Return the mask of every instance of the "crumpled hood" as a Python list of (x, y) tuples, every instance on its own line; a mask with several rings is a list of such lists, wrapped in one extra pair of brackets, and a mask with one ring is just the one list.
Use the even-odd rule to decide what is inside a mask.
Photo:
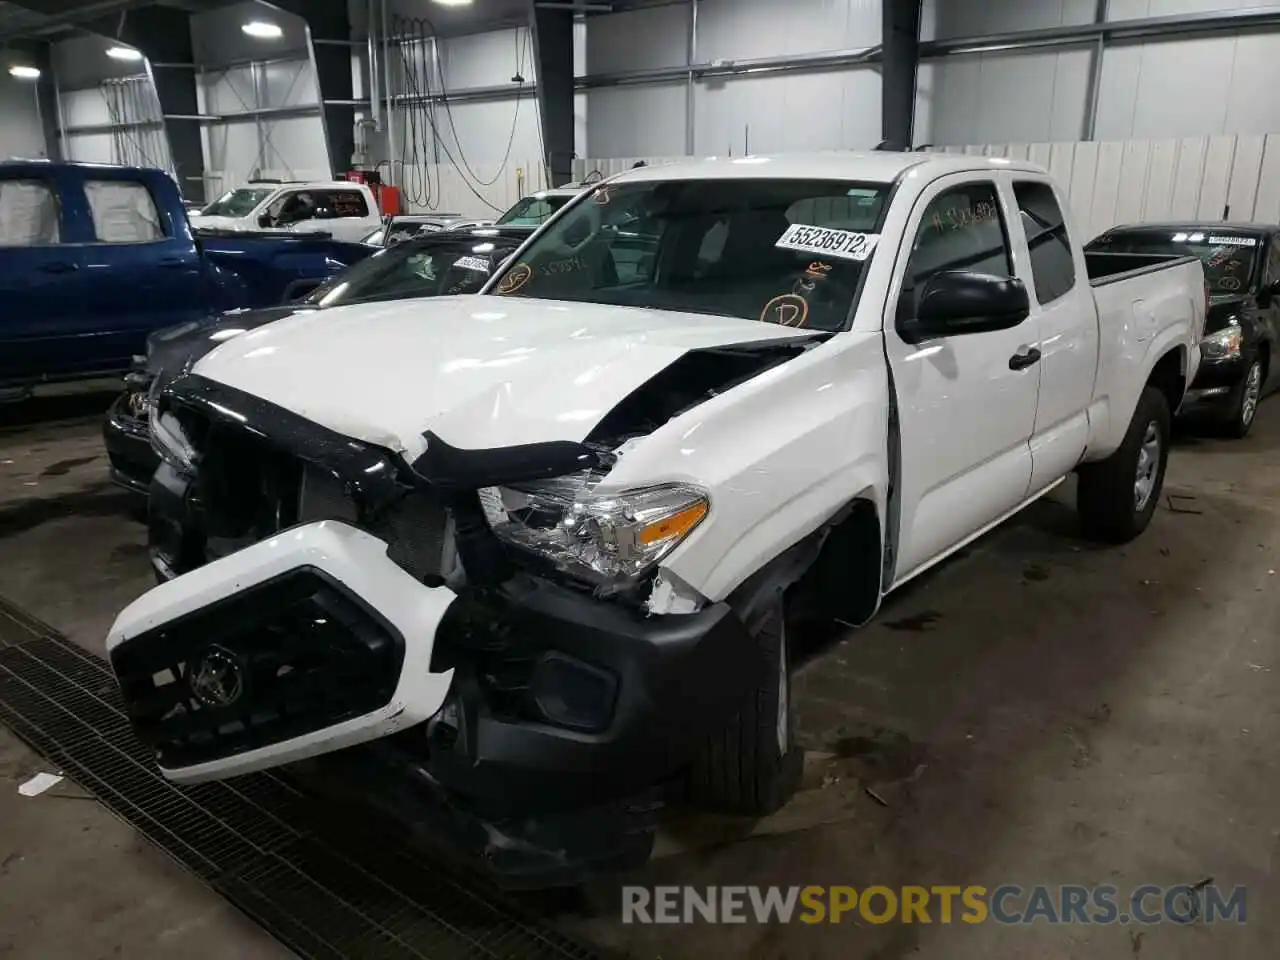
[(344, 306), (289, 317), (226, 341), (195, 364), (193, 373), (260, 397), (339, 433), (400, 452), (412, 461), (425, 450), (424, 431), (431, 430), (452, 446), (481, 449), (559, 440), (581, 441), (620, 400), (689, 350), (775, 339), (807, 338), (812, 332), (741, 319), (633, 308), (491, 296), (463, 296)]

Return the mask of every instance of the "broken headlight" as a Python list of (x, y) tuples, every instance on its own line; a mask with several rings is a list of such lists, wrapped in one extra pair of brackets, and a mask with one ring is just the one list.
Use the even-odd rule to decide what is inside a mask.
[(195, 473), (197, 454), (176, 415), (170, 410), (161, 411), (158, 406), (163, 381), (158, 374), (152, 382), (148, 398), (148, 429), (151, 446), (160, 458), (179, 471), (188, 474)]
[(665, 484), (597, 496), (593, 489), (603, 477), (593, 471), (515, 487), (490, 487), (479, 492), (492, 529), (499, 538), (552, 561), (561, 571), (591, 582), (605, 592), (633, 584), (689, 535), (708, 516), (710, 505), (705, 491), (686, 484)]

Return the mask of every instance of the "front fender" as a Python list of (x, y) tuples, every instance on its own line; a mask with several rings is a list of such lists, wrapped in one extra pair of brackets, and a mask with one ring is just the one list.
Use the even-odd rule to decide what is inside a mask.
[(707, 489), (712, 505), (710, 517), (666, 561), (662, 567), (711, 600), (720, 600), (760, 568), (822, 526), (856, 497), (874, 502), (883, 529), (887, 486), (888, 384), (879, 334), (844, 333), (773, 369), (702, 404), (672, 420), (626, 453), (599, 489), (603, 491), (663, 482), (685, 482)]

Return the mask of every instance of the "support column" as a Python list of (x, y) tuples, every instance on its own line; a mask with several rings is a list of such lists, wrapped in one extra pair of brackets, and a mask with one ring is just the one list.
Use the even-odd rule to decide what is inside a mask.
[(343, 0), (274, 0), (273, 5), (302, 18), (307, 24), (310, 55), (315, 72), (322, 109), (322, 120), (331, 176), (339, 176), (352, 168), (352, 160), (355, 149), (355, 125), (356, 105), (354, 101), (353, 66), (354, 45), (347, 3)]
[(573, 11), (569, 9), (551, 9), (535, 5), (531, 0), (529, 21), (535, 50), (537, 91), (545, 161), (551, 186), (560, 186), (572, 180), (572, 162), (575, 156), (574, 83), (574, 34)]
[(909, 150), (912, 145), (918, 66), (922, 0), (884, 0), (882, 30), (883, 57), (882, 74), (882, 138), (886, 149)]

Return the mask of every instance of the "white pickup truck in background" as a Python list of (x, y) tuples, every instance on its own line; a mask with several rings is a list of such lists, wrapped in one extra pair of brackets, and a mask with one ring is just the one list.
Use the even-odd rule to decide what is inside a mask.
[(837, 153), (810, 157), (747, 158), (632, 170), (585, 190), (522, 246), (479, 296), (343, 307), (288, 319), (218, 346), (156, 399), (152, 438), (164, 460), (151, 489), (151, 554), (163, 582), (120, 613), (106, 644), (134, 724), (169, 778), (190, 783), (327, 755), (320, 765), (382, 804), (391, 798), (500, 873), (559, 882), (598, 865), (647, 856), (651, 837), (635, 801), (673, 789), (713, 807), (757, 816), (777, 808), (795, 791), (802, 761), (792, 730), (787, 626), (805, 615), (865, 623), (885, 595), (1076, 473), (1083, 531), (1104, 541), (1123, 542), (1145, 529), (1160, 498), (1173, 413), (1196, 371), (1207, 302), (1198, 260), (1086, 256), (1066, 220), (1062, 192), (1040, 167), (996, 158)]
[(290, 182), (255, 181), (226, 193), (197, 213), (188, 215), (192, 228), (237, 231), (288, 230), (294, 232), (324, 232), (339, 240), (359, 242), (383, 224), (377, 200), (366, 184), (344, 181)]

